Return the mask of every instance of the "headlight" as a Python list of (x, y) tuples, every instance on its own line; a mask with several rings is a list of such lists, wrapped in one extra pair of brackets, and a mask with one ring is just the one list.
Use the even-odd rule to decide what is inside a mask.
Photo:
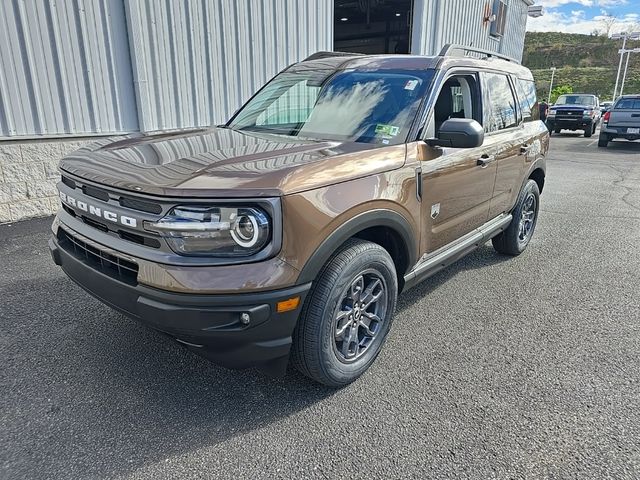
[(269, 243), (271, 236), (270, 220), (268, 214), (259, 207), (203, 206), (179, 206), (174, 208), (163, 218), (157, 222), (144, 222), (145, 229), (155, 232), (164, 237), (171, 248), (180, 255), (193, 256), (242, 257), (254, 255), (261, 250)]
[(554, 116), (556, 115), (556, 111), (554, 110), (549, 110), (547, 115), (548, 117), (550, 116)]

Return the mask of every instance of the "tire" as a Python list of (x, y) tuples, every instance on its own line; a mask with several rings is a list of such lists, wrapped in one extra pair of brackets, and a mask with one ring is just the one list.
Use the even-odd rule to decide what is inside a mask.
[[(329, 260), (316, 279), (302, 309), (300, 319), (294, 332), (291, 359), (292, 365), (303, 374), (319, 383), (332, 387), (342, 387), (354, 381), (366, 371), (374, 361), (382, 348), (391, 325), (397, 300), (398, 282), (394, 263), (385, 249), (374, 243), (351, 238)], [(379, 295), (379, 300), (371, 302), (369, 307), (364, 309), (354, 308), (354, 300), (357, 296), (361, 304)], [(367, 289), (376, 285), (370, 293), (361, 298), (353, 292), (367, 293)], [(370, 314), (375, 315), (380, 321), (371, 320)], [(354, 324), (356, 319), (363, 323)]]
[[(514, 256), (520, 255), (527, 247), (533, 235), (537, 221), (540, 203), (539, 201), (540, 195), (537, 183), (533, 180), (529, 179), (523, 188), (519, 196), (515, 207), (512, 212), (513, 218), (506, 230), (492, 239), (492, 243), (495, 250), (499, 253)], [(522, 222), (525, 222), (524, 227), (520, 226)], [(531, 204), (531, 198), (533, 198), (533, 203)]]
[(586, 138), (590, 138), (595, 133), (596, 127), (593, 123), (592, 125), (587, 126), (587, 130), (586, 128), (584, 132), (584, 137)]
[(606, 134), (600, 133), (598, 140), (598, 147), (604, 148), (608, 147), (609, 140), (609, 136)]

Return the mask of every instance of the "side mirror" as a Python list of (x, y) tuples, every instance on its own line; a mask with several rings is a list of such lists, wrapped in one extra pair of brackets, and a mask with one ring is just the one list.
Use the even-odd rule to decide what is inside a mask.
[(441, 126), (437, 138), (425, 140), (429, 146), (441, 146), (455, 148), (472, 148), (481, 146), (484, 141), (484, 129), (478, 122), (472, 119), (460, 118), (455, 118), (444, 121)]

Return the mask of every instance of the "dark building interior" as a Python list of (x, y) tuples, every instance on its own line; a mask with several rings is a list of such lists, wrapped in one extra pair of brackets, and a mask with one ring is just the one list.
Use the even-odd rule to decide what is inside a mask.
[(395, 53), (408, 54), (410, 49), (412, 6), (413, 0), (335, 0), (334, 7), (334, 51), (340, 51), (373, 54)]

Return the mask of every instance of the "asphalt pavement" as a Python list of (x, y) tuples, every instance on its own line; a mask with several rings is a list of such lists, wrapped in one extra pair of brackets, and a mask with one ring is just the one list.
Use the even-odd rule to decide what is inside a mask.
[(553, 136), (539, 223), (529, 249), (517, 259), (499, 256), (489, 244), (400, 297), (396, 320), (383, 352), (369, 372), (353, 385), (337, 391), (317, 386), (294, 372), (276, 381), (253, 371), (235, 372), (216, 367), (169, 340), (100, 304), (67, 279), (51, 261), (47, 247), (51, 218), (0, 227), (0, 479), (168, 478), (469, 478), (640, 479), (640, 144), (615, 143), (605, 150), (597, 148), (596, 140), (568, 135)]

